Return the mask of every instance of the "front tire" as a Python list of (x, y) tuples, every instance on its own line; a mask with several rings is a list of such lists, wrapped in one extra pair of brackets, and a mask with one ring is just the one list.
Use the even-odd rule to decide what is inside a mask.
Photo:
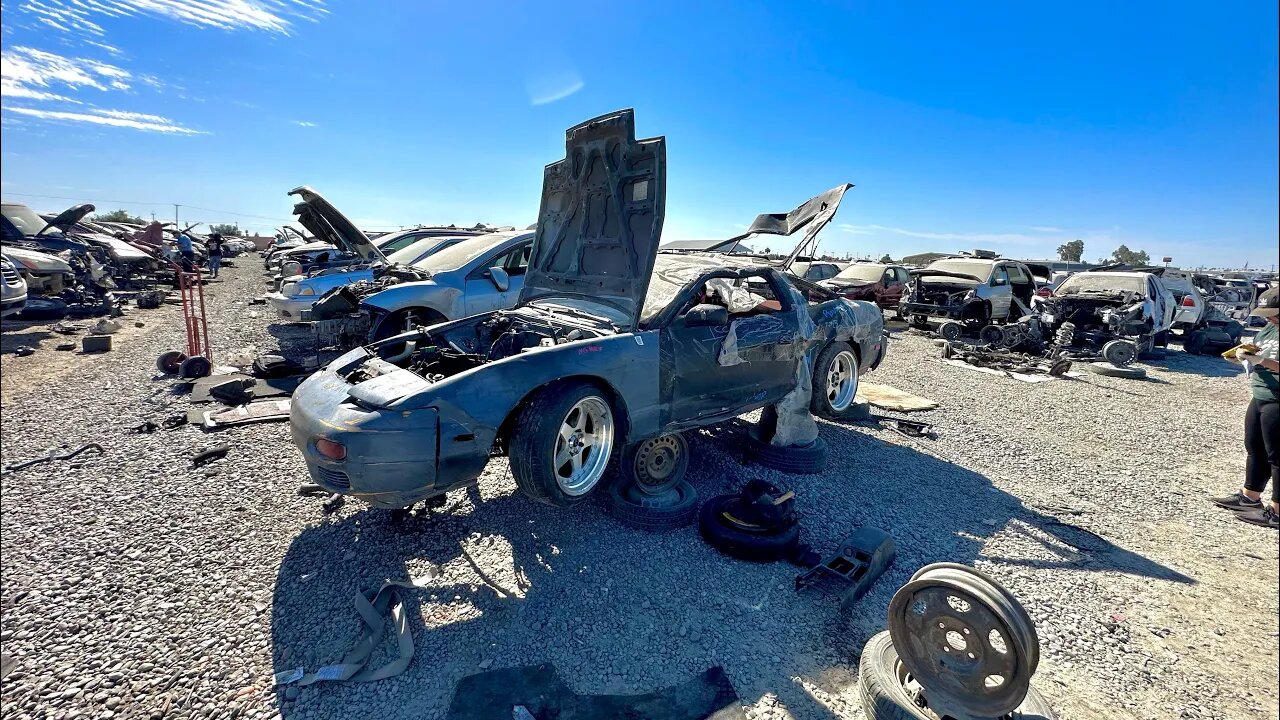
[(585, 382), (549, 386), (538, 392), (520, 413), (509, 451), (511, 469), (518, 487), (531, 499), (562, 507), (573, 505), (587, 498), (599, 485), (605, 473), (613, 450), (616, 426), (612, 405), (605, 393), (596, 386)]

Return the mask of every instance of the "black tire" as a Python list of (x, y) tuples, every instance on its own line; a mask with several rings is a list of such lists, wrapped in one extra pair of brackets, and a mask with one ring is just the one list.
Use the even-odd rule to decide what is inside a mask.
[[(589, 397), (599, 398), (609, 409), (613, 418), (613, 438), (617, 438), (617, 412), (605, 392), (596, 386), (585, 382), (578, 381), (554, 384), (542, 389), (528, 402), (519, 415), (509, 447), (510, 467), (517, 485), (530, 499), (561, 507), (567, 507), (583, 501), (598, 489), (608, 469), (607, 462), (590, 488), (574, 496), (564, 491), (557, 480), (556, 468), (552, 467), (552, 458), (547, 457), (549, 451), (554, 452), (561, 424), (575, 404)], [(608, 450), (612, 454), (614, 441)]]
[(1184, 351), (1192, 354), (1203, 354), (1204, 349), (1207, 344), (1207, 338), (1206, 334), (1198, 330), (1191, 332), (1185, 336), (1183, 347)]
[(913, 315), (910, 320), (910, 327), (919, 330), (928, 330), (929, 328), (928, 316), (924, 315)]
[(965, 324), (958, 321), (948, 320), (940, 324), (937, 331), (939, 336), (948, 341), (956, 341), (962, 338), (966, 330)]
[(747, 433), (748, 442), (747, 453), (749, 458), (768, 468), (791, 474), (818, 474), (824, 470), (828, 459), (828, 447), (826, 441), (820, 436), (806, 446), (775, 447), (757, 437), (757, 429), (754, 425)]
[(690, 525), (698, 515), (698, 494), (689, 482), (680, 480), (664, 493), (647, 494), (628, 482), (615, 482), (610, 487), (610, 514), (623, 524), (638, 529), (654, 532), (673, 530)]
[(633, 485), (639, 492), (649, 495), (662, 495), (683, 481), (689, 465), (688, 444), (678, 432), (627, 445), (623, 450), (619, 462), (619, 482), (614, 484)]
[(1003, 343), (1004, 337), (1003, 329), (997, 325), (992, 324), (982, 327), (979, 333), (979, 339), (984, 343), (990, 346), (999, 346)]
[(1091, 362), (1080, 365), (1087, 371), (1104, 376), (1131, 379), (1144, 379), (1146, 376), (1146, 369), (1129, 366), (1119, 366), (1104, 362)]
[(792, 557), (799, 544), (799, 527), (795, 523), (773, 531), (762, 528), (754, 529), (725, 517), (726, 510), (731, 509), (733, 503), (741, 499), (740, 495), (721, 495), (710, 499), (704, 503), (699, 513), (699, 527), (701, 535), (708, 544), (722, 553), (738, 559), (755, 562), (774, 562)]
[(182, 364), (187, 358), (186, 354), (180, 351), (169, 351), (157, 357), (156, 366), (160, 373), (170, 375), (179, 373)]
[(444, 315), (433, 309), (413, 307), (400, 310), (389, 313), (380, 320), (377, 326), (370, 330), (369, 342), (377, 342), (394, 336), (413, 328), (407, 327), (411, 316), (417, 319), (417, 324), (424, 326), (434, 325), (448, 320)]
[(976, 332), (988, 325), (991, 321), (991, 309), (989, 303), (983, 301), (979, 303), (974, 303), (966, 307), (962, 308), (960, 320), (970, 332)]
[(207, 377), (212, 372), (212, 363), (206, 358), (202, 356), (196, 355), (187, 358), (180, 363), (178, 374), (182, 377), (188, 379)]
[(1167, 348), (1169, 344), (1170, 334), (1171, 334), (1169, 330), (1161, 331), (1155, 334), (1154, 340), (1154, 344), (1156, 347)]
[[(935, 720), (938, 715), (917, 706), (905, 689), (900, 678), (898, 654), (892, 643), (889, 632), (885, 631), (872, 636), (863, 649), (859, 664), (859, 693), (864, 711), (870, 720)], [(1030, 687), (1026, 696), (1010, 716), (1019, 720), (1055, 720), (1056, 716), (1047, 701), (1034, 687)]]
[[(814, 363), (812, 375), (811, 413), (826, 419), (840, 419), (849, 413), (856, 403), (856, 395), (860, 365), (856, 350), (847, 342), (837, 341), (830, 344), (819, 353)], [(852, 363), (853, 381), (853, 396), (844, 408), (837, 410), (831, 403), (828, 384), (830, 365), (843, 353), (848, 353), (845, 360)]]

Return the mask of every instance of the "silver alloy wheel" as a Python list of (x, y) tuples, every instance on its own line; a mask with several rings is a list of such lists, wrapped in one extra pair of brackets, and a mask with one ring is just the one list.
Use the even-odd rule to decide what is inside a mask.
[(553, 457), (553, 468), (559, 488), (567, 495), (576, 497), (587, 493), (598, 483), (604, 472), (612, 450), (614, 438), (614, 424), (609, 404), (599, 397), (589, 396), (580, 400), (571, 408), (562, 421), (556, 440)]
[(856, 359), (852, 351), (845, 350), (836, 355), (828, 367), (826, 388), (828, 403), (833, 411), (840, 412), (846, 410), (854, 401), (856, 394), (858, 382)]

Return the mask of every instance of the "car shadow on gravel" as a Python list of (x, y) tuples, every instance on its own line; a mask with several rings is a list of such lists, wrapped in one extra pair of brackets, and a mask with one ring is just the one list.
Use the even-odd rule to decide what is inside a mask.
[(1240, 365), (1216, 355), (1196, 355), (1184, 352), (1170, 352), (1157, 368), (1162, 371), (1175, 374), (1197, 375), (1207, 377), (1232, 377), (1244, 373)]
[[(575, 692), (632, 694), (676, 684), (713, 665), (723, 665), (746, 704), (773, 696), (799, 720), (829, 720), (838, 714), (819, 698), (823, 692), (856, 703), (857, 658), (868, 637), (884, 629), (888, 600), (916, 569), (934, 561), (981, 562), (998, 577), (1019, 567), (1122, 573), (1187, 584), (1191, 578), (1116, 545), (1094, 530), (1027, 506), (979, 473), (851, 426), (821, 424), (832, 453), (827, 471), (817, 476), (786, 476), (740, 460), (739, 444), (706, 433), (691, 433), (690, 477), (704, 500), (757, 477), (797, 491), (804, 540), (825, 556), (857, 526), (876, 526), (893, 534), (899, 559), (850, 611), (838, 611), (838, 599), (817, 589), (794, 592), (795, 566), (746, 564), (720, 555), (702, 543), (694, 527), (656, 535), (623, 527), (602, 512), (600, 501), (564, 510), (533, 503), (486, 475), (486, 493), (507, 492), (478, 502), (477, 490), (451, 492), (447, 509), (396, 519), (391, 512), (345, 507), (336, 518), (308, 527), (293, 540), (278, 569), (272, 608), (272, 672), (339, 663), (362, 628), (352, 601), (357, 591), (377, 589), (386, 579), (430, 578), (425, 588), (400, 591), (417, 648), (414, 661), (399, 678), (365, 684), (322, 683), (301, 689), (277, 688), (277, 704), (284, 717), (349, 716), (413, 717), (442, 715), (458, 679), (487, 669), (553, 661)], [(385, 637), (367, 666), (375, 669), (394, 658), (394, 641)]]

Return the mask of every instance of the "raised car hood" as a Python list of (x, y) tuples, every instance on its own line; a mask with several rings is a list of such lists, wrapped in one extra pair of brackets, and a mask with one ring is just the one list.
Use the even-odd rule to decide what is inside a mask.
[(302, 201), (295, 205), (293, 212), (299, 221), (318, 241), (330, 243), (341, 250), (355, 254), (366, 262), (387, 262), (386, 258), (377, 247), (370, 242), (366, 235), (362, 232), (322, 196), (307, 185), (290, 191), (289, 194), (298, 196)]
[(637, 323), (658, 249), (665, 212), (666, 164), (664, 136), (636, 141), (633, 111), (628, 109), (596, 117), (566, 131), (566, 158), (545, 167), (540, 210), (529, 265), (519, 300), (521, 305), (546, 297), (578, 298), (611, 307), (613, 315), (625, 315), (631, 328)]
[(72, 226), (79, 222), (90, 213), (94, 212), (96, 208), (91, 204), (83, 204), (68, 208), (48, 222), (48, 224), (37, 235), (42, 234), (51, 227), (58, 229), (65, 233), (69, 233)]
[(817, 234), (829, 223), (836, 213), (844, 195), (854, 185), (846, 183), (831, 189), (812, 198), (788, 213), (767, 213), (758, 215), (746, 232), (729, 240), (738, 241), (755, 234), (766, 234), (790, 236), (805, 228), (804, 235), (791, 252), (786, 260), (779, 264), (780, 269), (786, 270), (803, 254), (815, 255)]
[(925, 268), (923, 269), (914, 269), (909, 271), (910, 274), (918, 278), (926, 277), (935, 278), (950, 278), (964, 280), (972, 282), (981, 282), (981, 278), (971, 275), (939, 270), (932, 270)]

